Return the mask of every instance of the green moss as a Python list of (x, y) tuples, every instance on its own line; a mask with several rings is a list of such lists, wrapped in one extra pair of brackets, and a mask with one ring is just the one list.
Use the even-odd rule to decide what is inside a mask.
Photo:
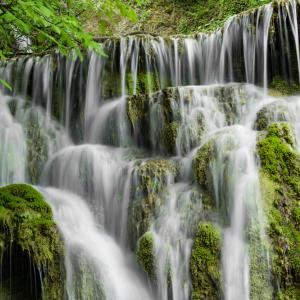
[(295, 142), (289, 125), (285, 123), (274, 123), (269, 128), (266, 138), (259, 142), (257, 147), (262, 167), (271, 177), (275, 182), (283, 183), (287, 183), (297, 195), (300, 195), (300, 181), (298, 180), (300, 175), (300, 156), (293, 148)]
[(135, 95), (127, 98), (127, 114), (130, 121), (133, 127), (137, 126), (145, 117), (146, 115), (146, 109), (147, 111), (146, 104), (147, 100), (145, 95)]
[(151, 279), (155, 278), (155, 267), (154, 246), (154, 240), (153, 233), (151, 232), (146, 232), (146, 233), (142, 235), (140, 239), (138, 241), (136, 251), (136, 256), (139, 263)]
[(190, 265), (193, 289), (192, 298), (193, 300), (208, 299), (221, 299), (221, 276), (220, 272), (221, 240), (221, 235), (220, 230), (210, 223), (201, 223), (198, 228), (194, 244), (192, 251)]
[(122, 92), (122, 86), (120, 73), (117, 71), (112, 72), (111, 70), (107, 70), (106, 75), (107, 76), (102, 76), (101, 81), (101, 94), (104, 99), (109, 99), (120, 96)]
[(170, 122), (172, 123), (167, 123), (164, 127), (162, 133), (162, 138), (161, 136), (162, 142), (163, 144), (168, 153), (174, 153), (176, 146), (176, 140), (179, 126), (180, 126), (178, 122)]
[(210, 189), (211, 178), (210, 171), (210, 162), (213, 157), (214, 145), (214, 144), (213, 140), (210, 140), (199, 149), (193, 159), (193, 166), (197, 182), (200, 186), (206, 190)]
[(146, 72), (141, 72), (137, 74), (136, 85), (136, 91), (134, 91), (134, 81), (131, 73), (127, 75), (127, 91), (129, 95), (134, 95), (134, 94), (138, 95), (145, 94), (159, 90), (159, 85), (157, 76), (153, 72), (149, 72), (145, 73)]
[(296, 300), (300, 299), (300, 288), (290, 287), (282, 291), (277, 295), (276, 300)]
[(150, 160), (142, 162), (138, 168), (137, 172), (140, 182), (139, 188), (143, 193), (143, 195), (158, 194), (163, 190), (166, 185), (169, 176), (176, 177), (178, 173), (178, 167), (177, 163), (171, 160), (161, 159), (150, 159)]
[(12, 243), (18, 247), (29, 256), (34, 265), (41, 270), (47, 270), (46, 274), (43, 279), (43, 283), (45, 295), (45, 299), (61, 299), (63, 291), (63, 270), (60, 265), (63, 248), (56, 225), (53, 220), (51, 210), (39, 192), (32, 187), (24, 184), (15, 184), (0, 188), (0, 225), (1, 229), (0, 244), (0, 251), (2, 256)]
[(266, 137), (258, 143), (258, 151), (262, 165), (261, 182), (262, 194), (264, 202), (268, 224), (267, 231), (271, 241), (272, 247), (271, 255), (272, 261), (272, 269), (274, 276), (279, 284), (281, 290), (276, 299), (297, 299), (300, 286), (300, 247), (299, 214), (299, 203), (300, 161), (300, 154), (294, 149), (294, 139), (290, 128), (287, 124), (277, 123), (270, 126)]
[[(167, 88), (162, 91), (156, 92), (149, 95), (144, 94), (140, 94), (127, 97), (127, 106), (126, 104), (127, 115), (131, 124), (132, 131), (138, 145), (147, 148), (151, 148), (151, 150), (161, 151), (161, 154), (174, 154), (175, 152), (177, 135), (181, 120), (180, 111), (178, 102), (179, 98), (178, 89), (174, 88)], [(152, 141), (150, 132), (155, 134), (155, 141)]]
[(293, 81), (288, 81), (283, 79), (279, 77), (274, 77), (270, 85), (270, 87), (269, 94), (273, 96), (288, 96), (298, 94), (300, 93), (300, 85)]
[(268, 108), (264, 107), (256, 114), (256, 119), (254, 127), (255, 129), (260, 131), (265, 130), (266, 130), (269, 124), (269, 113)]

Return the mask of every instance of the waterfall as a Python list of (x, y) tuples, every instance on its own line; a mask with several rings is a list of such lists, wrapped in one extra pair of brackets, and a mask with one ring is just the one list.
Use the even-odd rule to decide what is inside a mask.
[[(278, 1), (229, 19), (222, 30), (190, 36), (159, 37), (140, 34), (113, 39), (104, 39), (103, 46), (106, 56), (87, 51), (82, 62), (73, 52), (67, 58), (56, 52), (42, 57), (25, 57), (0, 64), (0, 77), (12, 85), (13, 91), (0, 87), (0, 185), (24, 182), (38, 186), (51, 208), (65, 246), (66, 299), (132, 299), (189, 300), (193, 292), (190, 262), (199, 223), (209, 220), (221, 233), (220, 278), (220, 297), (229, 300), (250, 300), (253, 288), (250, 250), (254, 243), (247, 234), (252, 228), (257, 234), (256, 240), (262, 261), (261, 277), (271, 298), (274, 288), (270, 269), (264, 209), (260, 193), (259, 162), (256, 156), (256, 144), (259, 137), (257, 120), (262, 113), (267, 123), (286, 122), (294, 126), (297, 148), (300, 149), (300, 97), (275, 97), (267, 94), (273, 79), (278, 77), (290, 82), (300, 82), (300, 71), (298, 17), (299, 5), (296, 0)], [(134, 253), (145, 233), (153, 236), (153, 278), (140, 266)], [(197, 154), (209, 149), (209, 157), (202, 157), (203, 164), (207, 167), (202, 184), (196, 180), (194, 165)]]
[(22, 126), (15, 121), (12, 116), (7, 105), (8, 98), (2, 96), (0, 107), (0, 135), (1, 139), (0, 154), (0, 186), (10, 183), (20, 182), (25, 181), (26, 145), (25, 137)]
[(83, 199), (73, 194), (50, 188), (42, 190), (51, 205), (55, 219), (59, 225), (64, 238), (66, 248), (67, 294), (69, 299), (142, 299), (151, 299), (150, 295), (145, 287), (143, 282), (134, 271), (130, 261), (122, 252), (122, 248), (106, 233), (98, 229), (88, 208)]

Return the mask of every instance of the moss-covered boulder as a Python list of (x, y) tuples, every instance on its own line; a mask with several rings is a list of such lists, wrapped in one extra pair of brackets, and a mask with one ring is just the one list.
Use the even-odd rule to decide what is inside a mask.
[(192, 283), (193, 288), (192, 297), (193, 300), (221, 299), (222, 292), (221, 291), (221, 276), (220, 272), (221, 266), (221, 231), (211, 223), (200, 223), (198, 229), (194, 243), (191, 256), (190, 264)]
[(258, 111), (256, 115), (256, 119), (254, 123), (254, 129), (255, 129), (259, 131), (267, 130), (267, 129), (272, 123), (277, 122), (286, 122), (287, 120), (287, 108), (286, 104), (283, 100), (279, 100), (277, 101), (272, 103), (265, 106)]
[[(64, 290), (64, 269), (61, 264), (63, 255), (63, 246), (56, 225), (53, 220), (51, 210), (39, 192), (32, 187), (24, 184), (15, 184), (0, 188), (0, 252), (2, 259), (1, 267), (3, 271), (2, 283), (4, 288), (8, 288), (14, 299), (41, 299), (43, 290), (43, 299), (62, 299)], [(12, 270), (13, 277), (10, 277), (10, 269)]]
[(158, 211), (164, 199), (164, 194), (169, 180), (174, 181), (174, 179), (178, 174), (179, 171), (177, 163), (171, 160), (157, 159), (151, 159), (140, 162), (136, 167), (133, 178), (133, 185), (132, 196), (133, 200), (129, 209), (129, 238), (132, 246), (135, 247), (136, 242), (149, 228), (155, 218), (158, 214)]
[(295, 148), (294, 138), (290, 126), (284, 123), (275, 123), (269, 127), (266, 137), (258, 142), (257, 148), (261, 163), (261, 184), (262, 194), (266, 211), (267, 221), (267, 232), (270, 238), (272, 246), (271, 252), (272, 268), (273, 275), (278, 283), (280, 288), (276, 295), (277, 299), (297, 299), (299, 294), (300, 284), (300, 230), (299, 226), (300, 188), (300, 155)]
[(300, 175), (300, 157), (294, 148), (295, 144), (295, 140), (290, 126), (286, 123), (275, 123), (268, 127), (268, 132), (266, 138), (260, 141), (257, 146), (261, 164), (263, 168), (271, 177), (275, 182), (288, 184), (297, 195), (300, 195), (300, 181), (298, 180)]
[(153, 233), (149, 231), (142, 235), (138, 241), (136, 249), (136, 255), (138, 262), (150, 278), (153, 279), (155, 278), (155, 258), (154, 253), (155, 249), (154, 242), (154, 238)]

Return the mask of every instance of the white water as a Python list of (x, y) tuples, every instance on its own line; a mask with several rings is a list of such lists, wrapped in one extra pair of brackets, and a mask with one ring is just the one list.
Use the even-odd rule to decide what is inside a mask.
[(247, 248), (247, 242), (245, 239), (244, 232), (246, 224), (246, 217), (247, 205), (254, 203), (259, 199), (259, 185), (258, 174), (254, 158), (254, 153), (256, 142), (256, 134), (247, 128), (237, 125), (230, 128), (221, 133), (216, 142), (218, 156), (212, 167), (215, 190), (218, 196), (217, 200), (222, 207), (221, 211), (224, 214), (225, 222), (229, 222), (229, 226), (224, 229), (224, 242), (222, 255), (222, 259), (224, 271), (224, 281), (225, 299), (231, 300), (248, 299), (250, 290), (249, 283), (249, 276)]
[(24, 182), (25, 178), (26, 150), (26, 139), (21, 124), (17, 123), (13, 118), (11, 114), (7, 105), (8, 97), (5, 97), (0, 94), (0, 142), (0, 186), (5, 185), (11, 183), (20, 182)]
[(52, 156), (45, 166), (42, 178), (44, 185), (48, 185), (72, 192), (82, 196), (90, 206), (97, 217), (97, 221), (103, 225), (106, 230), (116, 238), (124, 242), (126, 238), (127, 212), (129, 204), (129, 194), (132, 165), (125, 160), (128, 151), (100, 145), (86, 145), (66, 147)]
[[(158, 289), (159, 299), (166, 300), (171, 298), (175, 300), (185, 299), (189, 299), (192, 289), (190, 279), (189, 262), (193, 241), (190, 234), (192, 230), (189, 226), (198, 218), (192, 212), (187, 213), (192, 207), (197, 211), (201, 211), (201, 207), (202, 203), (200, 198), (188, 183), (179, 183), (173, 184), (169, 183), (168, 192), (165, 207), (163, 207), (158, 218), (151, 229), (154, 234), (156, 265), (157, 265)], [(198, 203), (193, 207), (193, 196), (197, 199)], [(171, 278), (171, 284), (168, 282)]]
[[(69, 299), (104, 299), (112, 300), (116, 299), (125, 300), (129, 300), (152, 299), (140, 276), (136, 273), (135, 268), (129, 258), (124, 254), (124, 250), (105, 231), (98, 228), (89, 209), (85, 203), (85, 200), (74, 194), (51, 188), (41, 189), (50, 204), (56, 221), (64, 239), (66, 250), (67, 294)], [(82, 264), (82, 271), (78, 265)], [(83, 280), (87, 280), (86, 284)]]

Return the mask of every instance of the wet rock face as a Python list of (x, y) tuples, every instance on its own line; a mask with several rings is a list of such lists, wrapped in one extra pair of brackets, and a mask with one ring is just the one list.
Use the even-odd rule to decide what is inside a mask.
[[(23, 184), (15, 184), (0, 188), (0, 221), (1, 233), (0, 238), (1, 244), (0, 251), (3, 258), (1, 267), (3, 271), (3, 275), (1, 281), (4, 287), (0, 293), (11, 295), (17, 299), (58, 299), (62, 299), (64, 287), (63, 248), (61, 240), (55, 224), (52, 218), (51, 210), (39, 192), (30, 186)], [(43, 287), (43, 296), (42, 293), (42, 285)]]
[(174, 161), (165, 159), (150, 159), (139, 164), (138, 164), (134, 172), (133, 180), (132, 197), (133, 200), (129, 209), (129, 238), (131, 246), (135, 248), (136, 243), (143, 234), (150, 229), (150, 226), (155, 218), (158, 214), (160, 207), (164, 201), (164, 193), (166, 190), (168, 181), (174, 181), (174, 179), (178, 173), (178, 166)]
[(203, 137), (207, 131), (211, 130), (211, 126), (219, 127), (226, 124), (231, 125), (237, 122), (242, 116), (244, 108), (247, 104), (249, 96), (249, 90), (242, 84), (231, 84), (233, 85), (213, 87), (215, 86), (166, 88), (161, 91), (149, 94), (149, 95), (144, 94), (129, 96), (126, 100), (126, 108), (127, 114), (131, 127), (131, 132), (137, 145), (141, 146), (158, 154), (169, 155), (182, 155), (188, 153), (201, 143)]
[(264, 107), (257, 113), (256, 122), (255, 120), (254, 128), (259, 131), (267, 130), (268, 126), (273, 122), (275, 121), (284, 122), (286, 121), (286, 107), (282, 104), (278, 103), (274, 103)]

